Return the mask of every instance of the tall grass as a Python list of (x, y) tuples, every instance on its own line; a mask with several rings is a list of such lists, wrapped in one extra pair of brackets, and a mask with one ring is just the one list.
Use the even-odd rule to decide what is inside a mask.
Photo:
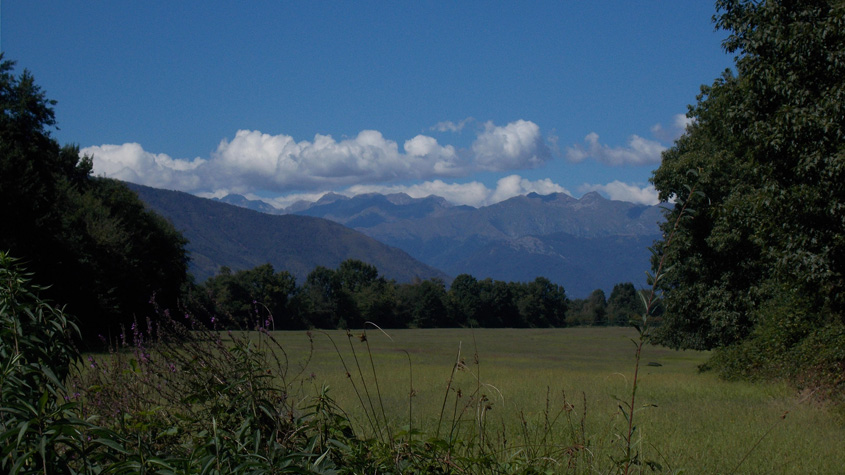
[[(515, 451), (578, 450), (577, 473), (614, 473), (618, 468), (614, 462), (622, 454), (620, 434), (627, 430), (627, 421), (618, 410), (618, 400), (630, 394), (633, 374), (631, 338), (637, 338), (636, 330), (621, 328), (571, 328), (563, 329), (485, 329), (389, 330), (390, 338), (371, 331), (368, 335), (388, 418), (398, 431), (408, 425), (408, 351), (413, 362), (413, 424), (421, 439), (436, 432), (443, 405), (444, 392), (452, 380), (446, 420), (451, 422), (457, 388), (464, 396), (477, 388), (475, 370), (451, 372), (460, 346), (470, 369), (476, 366), (473, 353), (478, 352), (481, 378), (499, 391), (485, 392), (493, 405), (485, 416), (488, 439), (500, 439)], [(712, 373), (699, 373), (697, 368), (709, 358), (708, 352), (678, 351), (647, 345), (643, 347), (638, 400), (657, 405), (640, 414), (637, 424), (642, 457), (662, 464), (661, 473), (684, 469), (688, 473), (729, 473), (747, 455), (737, 473), (836, 473), (845, 462), (845, 454), (838, 443), (845, 435), (845, 422), (824, 406), (804, 400), (785, 384), (724, 381)], [(311, 366), (318, 386), (328, 385), (340, 406), (345, 408), (355, 429), (366, 438), (368, 429), (333, 348), (327, 339), (315, 334)], [(292, 354), (310, 347), (303, 332), (277, 333)], [(465, 413), (459, 427), (466, 432), (475, 423), (474, 413)], [(553, 465), (556, 472), (568, 473), (568, 455)], [(345, 338), (344, 331), (327, 332), (335, 338)], [(545, 431), (547, 412), (552, 423), (550, 433)], [(774, 428), (751, 450), (774, 423)], [(350, 350), (342, 351), (345, 358), (351, 358)], [(449, 426), (441, 426), (441, 437)]]

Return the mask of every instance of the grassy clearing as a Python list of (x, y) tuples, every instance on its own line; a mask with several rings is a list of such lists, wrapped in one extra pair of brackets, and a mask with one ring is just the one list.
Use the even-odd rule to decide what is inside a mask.
[[(467, 365), (453, 379), (439, 433), (455, 430), (478, 436), (481, 422), (486, 437), (494, 437), (503, 448), (544, 444), (577, 445), (583, 414), (585, 455), (593, 469), (612, 468), (611, 458), (621, 455), (624, 423), (615, 398), (630, 398), (635, 332), (625, 328), (575, 328), (571, 329), (454, 329), (367, 331), (367, 342), (360, 341), (358, 331), (349, 339), (343, 331), (313, 332), (314, 355), (307, 363), (301, 397), (306, 398), (324, 386), (365, 432), (372, 427), (352, 386), (353, 381), (364, 401), (383, 401), (375, 406), (380, 418), (382, 405), (393, 431), (410, 424), (429, 433), (436, 433), (453, 366), (458, 359)], [(845, 464), (845, 421), (825, 408), (805, 400), (784, 385), (722, 381), (712, 374), (699, 374), (696, 367), (707, 359), (707, 352), (673, 351), (657, 347), (645, 347), (637, 403), (657, 405), (643, 409), (637, 416), (639, 445), (645, 458), (659, 462), (665, 471), (684, 469), (688, 473), (729, 473), (745, 458), (737, 473), (837, 473)], [(284, 344), (293, 369), (303, 364), (310, 344), (305, 332), (278, 332), (274, 335)], [(491, 408), (485, 411), (469, 399), (484, 394)], [(368, 355), (372, 355), (378, 382), (378, 391)], [(546, 425), (551, 425), (551, 437), (542, 438)], [(409, 392), (414, 392), (409, 416)]]

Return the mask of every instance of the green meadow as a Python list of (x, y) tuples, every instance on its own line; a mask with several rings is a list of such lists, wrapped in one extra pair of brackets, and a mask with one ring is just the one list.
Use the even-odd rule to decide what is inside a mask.
[[(634, 330), (621, 328), (513, 329), (427, 329), (382, 331), (372, 328), (364, 332), (324, 331), (273, 333), (287, 353), (290, 379), (297, 379), (297, 395), (304, 402), (324, 388), (363, 433), (375, 436), (410, 429), (422, 431), (413, 437), (454, 434), (456, 439), (485, 439), (500, 448), (500, 457), (518, 451), (561, 455), (561, 472), (612, 472), (614, 458), (621, 458), (626, 425), (618, 399), (630, 401), (635, 360)], [(839, 473), (845, 465), (845, 419), (842, 414), (783, 384), (724, 381), (697, 368), (709, 358), (707, 352), (677, 351), (647, 345), (643, 352), (638, 380), (635, 440), (642, 459), (658, 463), (661, 472), (708, 473)]]

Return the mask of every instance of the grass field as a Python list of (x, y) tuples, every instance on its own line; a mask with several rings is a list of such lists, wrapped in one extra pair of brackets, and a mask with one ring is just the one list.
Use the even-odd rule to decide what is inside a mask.
[[(300, 398), (307, 399), (323, 386), (364, 432), (385, 430), (385, 424), (367, 422), (384, 414), (392, 432), (410, 424), (428, 434), (457, 432), (462, 437), (485, 437), (494, 439), (504, 452), (557, 445), (579, 451), (583, 465), (577, 471), (610, 471), (613, 457), (622, 455), (621, 437), (627, 429), (615, 398), (630, 400), (634, 361), (633, 330), (617, 328), (576, 328), (568, 329), (502, 329), (368, 330), (364, 343), (356, 331), (350, 339), (343, 331), (313, 332), (313, 354), (305, 363), (311, 343), (305, 332), (274, 332), (287, 352), (291, 372), (303, 371)], [(636, 414), (638, 447), (645, 458), (660, 463), (664, 472), (705, 473), (827, 473), (841, 473), (845, 464), (845, 420), (834, 412), (780, 384), (721, 381), (713, 374), (699, 373), (696, 367), (707, 359), (707, 353), (673, 351), (657, 347), (644, 348), (636, 406), (650, 405)], [(376, 415), (364, 416), (372, 400)], [(457, 360), (466, 364), (451, 376)]]

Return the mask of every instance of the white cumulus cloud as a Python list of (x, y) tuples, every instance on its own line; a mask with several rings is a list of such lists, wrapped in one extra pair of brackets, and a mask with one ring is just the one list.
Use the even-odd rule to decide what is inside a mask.
[(672, 117), (671, 125), (665, 127), (659, 123), (651, 127), (650, 131), (656, 140), (650, 140), (635, 134), (629, 137), (626, 145), (614, 147), (600, 142), (597, 132), (590, 132), (584, 139), (584, 144), (575, 144), (566, 148), (565, 155), (568, 161), (578, 163), (590, 158), (604, 164), (613, 166), (634, 165), (634, 166), (660, 164), (662, 152), (668, 148), (663, 143), (671, 143), (678, 139), (694, 121), (683, 114), (677, 114)]
[(439, 122), (429, 129), (440, 132), (459, 132), (467, 125), (475, 120), (473, 117), (468, 117), (456, 123), (451, 121), (445, 121)]
[(648, 205), (654, 205), (659, 203), (658, 194), (654, 187), (650, 185), (643, 187), (625, 183), (616, 180), (610, 183), (602, 185), (598, 184), (585, 184), (579, 187), (579, 191), (584, 192), (597, 191), (606, 195), (612, 200), (625, 201)]
[(568, 190), (553, 182), (548, 178), (535, 181), (531, 181), (518, 175), (511, 175), (498, 180), (496, 188), (493, 192), (488, 200), (488, 204), (499, 202), (516, 196), (528, 194), (533, 192), (541, 195), (545, 195), (553, 193), (563, 193), (570, 194)]
[(580, 162), (588, 158), (592, 158), (602, 163), (615, 166), (630, 165), (644, 165), (660, 163), (662, 152), (667, 149), (659, 142), (642, 138), (637, 135), (632, 135), (629, 139), (626, 147), (613, 147), (600, 143), (598, 134), (592, 132), (585, 137), (586, 145), (578, 144), (568, 148), (566, 152), (567, 159), (574, 162)]
[(378, 180), (395, 175), (405, 175), (409, 169), (409, 165), (400, 155), (396, 143), (383, 137), (380, 132), (369, 130), (362, 131), (356, 137), (337, 141), (329, 135), (316, 135), (313, 141), (296, 141), (288, 135), (270, 135), (257, 131), (239, 130), (231, 141), (222, 140), (209, 162), (209, 167), (219, 186), (272, 189), (280, 190), (317, 187), (321, 185), (345, 185), (361, 181)]
[(656, 138), (664, 142), (673, 142), (682, 136), (688, 126), (692, 124), (694, 120), (688, 117), (684, 114), (676, 114), (673, 118), (671, 125), (666, 127), (659, 123), (652, 126), (651, 131)]
[(404, 142), (401, 151), (397, 142), (386, 138), (377, 130), (365, 130), (353, 137), (336, 140), (332, 136), (318, 134), (311, 140), (296, 141), (293, 137), (283, 134), (273, 135), (254, 130), (238, 130), (231, 139), (223, 139), (209, 158), (174, 159), (165, 154), (148, 153), (137, 143), (88, 147), (80, 152), (93, 156), (95, 173), (147, 185), (194, 192), (213, 193), (223, 190), (242, 194), (257, 190), (273, 191), (284, 193), (333, 189), (360, 184), (381, 184), (411, 180), (464, 177), (478, 171), (499, 171), (534, 168), (542, 164), (551, 157), (538, 126), (530, 121), (519, 120), (503, 126), (487, 123), (469, 150), (441, 144), (433, 137), (418, 135)]
[(539, 167), (551, 158), (551, 153), (543, 141), (539, 126), (531, 121), (519, 120), (510, 123), (505, 126), (496, 126), (491, 122), (486, 122), (484, 131), (480, 134), (472, 145), (472, 150), (475, 162), (481, 169), (496, 171), (533, 168)]
[(93, 157), (93, 174), (100, 176), (105, 176), (167, 189), (193, 189), (197, 187), (201, 180), (196, 172), (207, 162), (199, 157), (192, 160), (174, 159), (165, 154), (155, 154), (144, 151), (140, 144), (134, 143), (127, 143), (120, 145), (106, 145), (87, 147), (80, 150), (80, 156), (86, 156)]

